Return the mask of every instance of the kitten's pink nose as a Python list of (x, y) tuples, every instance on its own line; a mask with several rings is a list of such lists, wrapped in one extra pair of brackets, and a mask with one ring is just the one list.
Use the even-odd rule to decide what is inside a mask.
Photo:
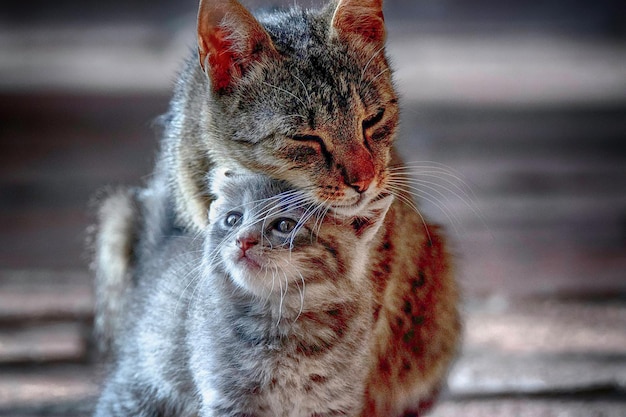
[(236, 243), (239, 248), (241, 249), (244, 254), (250, 248), (258, 244), (258, 239), (254, 236), (241, 236), (236, 239)]

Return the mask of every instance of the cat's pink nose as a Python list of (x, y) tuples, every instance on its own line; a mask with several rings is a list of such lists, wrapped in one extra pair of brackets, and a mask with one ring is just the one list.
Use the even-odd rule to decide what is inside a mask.
[(375, 170), (371, 152), (364, 146), (355, 146), (349, 151), (350, 157), (345, 161), (344, 170), (345, 183), (360, 193), (364, 192), (369, 188), (375, 177)]
[(252, 236), (244, 236), (242, 237), (238, 237), (236, 240), (237, 246), (242, 250), (244, 254), (250, 248), (258, 244), (258, 240), (256, 237)]

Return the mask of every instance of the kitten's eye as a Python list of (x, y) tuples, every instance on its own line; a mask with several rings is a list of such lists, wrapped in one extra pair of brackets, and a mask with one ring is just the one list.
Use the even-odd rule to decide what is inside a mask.
[(282, 233), (289, 233), (294, 230), (295, 227), (297, 223), (295, 220), (286, 218), (285, 218), (277, 220), (274, 224), (274, 229)]
[(237, 212), (230, 212), (226, 217), (224, 222), (227, 227), (232, 227), (236, 226), (240, 223), (243, 216), (241, 213)]
[(385, 108), (383, 108), (378, 110), (378, 111), (375, 115), (371, 116), (363, 121), (362, 124), (364, 130), (366, 130), (372, 127), (373, 127), (381, 121), (383, 117), (385, 112)]

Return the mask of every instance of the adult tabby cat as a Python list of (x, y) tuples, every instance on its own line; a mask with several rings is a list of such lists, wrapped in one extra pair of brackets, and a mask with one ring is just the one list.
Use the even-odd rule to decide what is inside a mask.
[(319, 205), (311, 205), (301, 193), (289, 190), (286, 184), (258, 175), (244, 175), (220, 171), (211, 177), (213, 194), (218, 197), (210, 207), (210, 224), (202, 235), (195, 238), (183, 236), (162, 246), (145, 269), (147, 275), (132, 294), (132, 321), (126, 325), (126, 343), (121, 347), (119, 363), (104, 391), (96, 415), (152, 416), (156, 415), (247, 416), (358, 416), (363, 403), (369, 356), (368, 340), (372, 330), (373, 291), (366, 272), (368, 268), (366, 255), (393, 197), (385, 195), (369, 206), (368, 217), (353, 222), (335, 218)]
[(446, 248), (437, 228), (424, 221), (413, 206), (408, 188), (395, 187), (394, 172), (403, 165), (392, 148), (398, 122), (398, 103), (384, 49), (385, 33), (381, 0), (338, 0), (317, 11), (294, 9), (261, 14), (255, 18), (235, 0), (201, 1), (198, 19), (199, 58), (191, 59), (182, 73), (165, 123), (165, 136), (153, 180), (140, 193), (114, 195), (115, 202), (106, 201), (100, 215), (100, 230), (116, 232), (99, 234), (96, 247), (96, 274), (100, 292), (96, 322), (118, 346), (116, 331), (127, 307), (121, 294), (130, 291), (143, 279), (145, 267), (163, 245), (171, 244), (170, 234), (193, 236), (207, 228), (212, 197), (206, 173), (213, 167), (243, 168), (281, 180), (304, 192), (312, 200), (325, 205), (335, 216), (358, 217), (384, 189), (397, 195), (381, 228), (381, 242), (366, 254), (372, 267), (368, 277), (374, 288), (373, 322), (371, 336), (362, 342), (370, 344), (370, 366), (366, 383), (363, 415), (385, 417), (416, 412), (428, 404), (442, 383), (458, 345), (460, 328), (457, 310), (457, 293)]

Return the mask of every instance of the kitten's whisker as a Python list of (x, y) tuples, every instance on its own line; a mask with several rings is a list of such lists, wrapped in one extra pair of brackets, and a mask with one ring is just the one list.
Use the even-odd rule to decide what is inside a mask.
[[(194, 276), (189, 281), (183, 290), (180, 294), (175, 305), (175, 314), (178, 313), (179, 306), (183, 299), (186, 292), (192, 284), (199, 282), (202, 278), (200, 273), (197, 272), (201, 271), (203, 266), (202, 257), (199, 257), (197, 263), (191, 270), (187, 271), (181, 279), (183, 281), (187, 279), (191, 276)], [(181, 268), (185, 267), (187, 265), (181, 265)], [(189, 301), (190, 303), (193, 294)], [(189, 309), (189, 303), (188, 306)]]
[(324, 202), (320, 203), (318, 207), (320, 211), (320, 212), (317, 219), (313, 229), (315, 233), (316, 240), (317, 242), (317, 237), (321, 232), (321, 228), (323, 224), (325, 218), (329, 212), (331, 208), (327, 203), (328, 203), (329, 199), (327, 198)]
[(298, 269), (297, 271), (299, 276), (302, 284), (302, 287), (299, 286), (296, 280), (296, 285), (298, 288), (300, 295), (300, 309), (295, 319), (294, 318), (294, 322), (298, 320), (302, 313), (304, 308), (304, 302), (306, 287), (305, 280), (302, 274)]
[(236, 231), (231, 231), (218, 243), (216, 245), (215, 249), (202, 257), (202, 261), (195, 267), (198, 270), (202, 270), (205, 274), (200, 274), (186, 286), (181, 296), (182, 297), (192, 283), (195, 283), (194, 288), (190, 296), (188, 307), (189, 309), (195, 297), (196, 292), (206, 276), (207, 276), (215, 269), (219, 266), (224, 264), (223, 260), (218, 258), (222, 245), (232, 240), (236, 234)]
[[(276, 268), (275, 266), (271, 268), (272, 276), (272, 285), (269, 292), (268, 291), (267, 297), (265, 301), (265, 305), (271, 304), (270, 300), (273, 298), (275, 288), (276, 276)], [(266, 270), (266, 277), (268, 276), (267, 275), (270, 271), (270, 267), (268, 266)], [(271, 263), (275, 265), (275, 261), (271, 260), (270, 259)]]
[[(278, 278), (280, 294), (279, 304), (278, 317), (276, 325), (278, 327), (282, 318), (283, 300), (284, 302), (283, 289), (282, 280), (279, 276)], [(279, 268), (277, 264), (276, 263), (276, 272), (277, 276), (280, 271), (279, 272)]]
[(289, 288), (289, 278), (283, 267), (279, 265), (279, 269), (284, 279), (285, 285), (285, 289), (284, 293), (281, 294), (281, 304), (285, 305), (284, 304), (286, 300), (288, 294)]

